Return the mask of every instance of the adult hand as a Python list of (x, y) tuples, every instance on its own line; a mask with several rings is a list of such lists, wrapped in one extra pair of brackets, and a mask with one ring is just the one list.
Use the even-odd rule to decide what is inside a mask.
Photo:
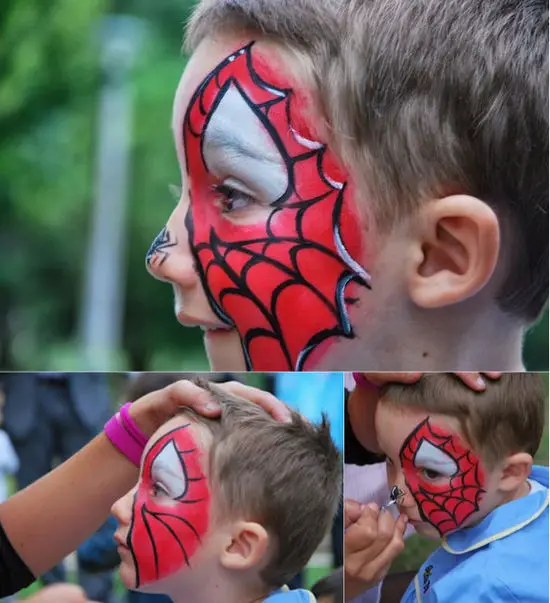
[(344, 518), (346, 530), (344, 537), (345, 560), (344, 569), (346, 601), (351, 600), (380, 582), (387, 573), (392, 562), (395, 558), (404, 548), (404, 534), (407, 523), (407, 517), (401, 514), (396, 521), (390, 511), (383, 511), (374, 503), (370, 503), (365, 506), (361, 506), (355, 501), (345, 500), (344, 505)]
[[(171, 384), (164, 388), (146, 395), (136, 401), (130, 406), (129, 413), (138, 426), (148, 435), (152, 435), (159, 427), (176, 414), (181, 407), (188, 407), (200, 414), (209, 417), (218, 416), (221, 412), (221, 407), (211, 396), (208, 391), (188, 380), (182, 380)], [(288, 421), (291, 417), (290, 411), (286, 405), (271, 394), (262, 390), (235, 381), (215, 385), (229, 393), (246, 399), (261, 406), (276, 419), (282, 421)]]
[(37, 593), (26, 599), (25, 598), (26, 603), (96, 603), (98, 602), (93, 602), (88, 599), (83, 589), (79, 586), (72, 584), (59, 583), (44, 587)]

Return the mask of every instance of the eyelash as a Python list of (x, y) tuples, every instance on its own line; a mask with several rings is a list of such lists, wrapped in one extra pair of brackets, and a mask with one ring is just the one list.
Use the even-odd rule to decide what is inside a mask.
[[(422, 468), (421, 471), (423, 477), (429, 481), (434, 481), (443, 477), (445, 477), (443, 475), (434, 470), (426, 468)], [(429, 473), (433, 474), (430, 476), (427, 474)]]
[[(255, 199), (251, 196), (225, 184), (213, 186), (215, 192), (222, 197), (220, 200), (222, 205), (221, 209), (222, 213), (229, 213), (245, 207), (251, 204), (255, 203)], [(234, 207), (234, 204), (240, 200), (247, 201), (245, 205), (238, 207)]]
[(165, 488), (160, 484), (156, 481), (153, 485), (152, 490), (153, 496), (155, 497), (159, 496), (159, 494), (167, 496), (169, 496), (169, 494)]

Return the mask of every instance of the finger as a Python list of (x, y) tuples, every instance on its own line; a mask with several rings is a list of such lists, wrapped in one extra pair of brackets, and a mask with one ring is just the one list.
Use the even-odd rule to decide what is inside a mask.
[(255, 387), (250, 386), (234, 381), (218, 385), (232, 394), (240, 397), (259, 405), (275, 419), (282, 422), (289, 422), (293, 419), (291, 412), (287, 405), (270, 393)]
[(498, 380), (502, 376), (502, 372), (494, 371), (483, 372), (483, 375), (489, 379), (492, 380)]
[(378, 526), (378, 511), (374, 511), (370, 503), (363, 509), (359, 520), (350, 526), (345, 533), (344, 539), (346, 555), (352, 555), (359, 552), (365, 556), (369, 556), (366, 552), (375, 542), (377, 538)]
[(383, 510), (377, 516), (376, 536), (368, 548), (368, 556), (369, 560), (377, 557), (387, 546), (393, 538), (396, 521), (391, 512)]
[(361, 505), (357, 501), (349, 499), (344, 499), (344, 526), (346, 530), (349, 527), (354, 523), (357, 522), (361, 515)]
[(363, 373), (368, 380), (377, 385), (382, 385), (390, 382), (394, 382), (410, 384), (419, 381), (422, 376), (422, 372), (370, 372), (368, 373)]
[(456, 375), (465, 385), (474, 391), (479, 392), (486, 390), (486, 384), (485, 380), (482, 375), (478, 372), (457, 372)]
[(403, 529), (404, 522), (402, 519), (401, 523), (397, 522), (393, 534), (392, 538), (387, 545), (377, 556), (371, 563), (370, 572), (379, 580), (383, 578), (387, 572), (391, 564), (395, 559), (403, 550), (405, 546), (402, 529)]
[(165, 392), (168, 396), (169, 402), (173, 407), (174, 414), (180, 407), (188, 407), (193, 409), (199, 414), (212, 417), (217, 416), (221, 413), (221, 406), (214, 400), (209, 392), (188, 380), (180, 380), (166, 387), (160, 392)]

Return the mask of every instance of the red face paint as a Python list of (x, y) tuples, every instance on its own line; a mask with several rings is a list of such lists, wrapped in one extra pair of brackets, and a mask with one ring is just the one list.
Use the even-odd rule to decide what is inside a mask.
[[(183, 133), (190, 187), (190, 205), (186, 220), (192, 252), (212, 309), (221, 321), (236, 328), (240, 336), (248, 369), (258, 370), (299, 370), (305, 367), (307, 358), (319, 345), (337, 337), (353, 338), (354, 334), (347, 308), (357, 300), (351, 297), (351, 283), (369, 287), (369, 276), (356, 261), (361, 252), (359, 218), (351, 207), (345, 175), (326, 145), (316, 142), (306, 123), (303, 98), (287, 87), (254, 53), (252, 43), (227, 58), (202, 82), (191, 100), (184, 120)], [(205, 142), (213, 123), (237, 124), (240, 130), (249, 128), (253, 136), (263, 140), (282, 167), (278, 171), (270, 164), (275, 179), (265, 179), (276, 193), (268, 202), (269, 216), (254, 223), (239, 224), (228, 219), (219, 205), (225, 203), (225, 212), (230, 211), (236, 197), (242, 201), (243, 195), (224, 187), (224, 180), (235, 173), (214, 174), (205, 155)], [(253, 187), (259, 171), (252, 168), (245, 177)], [(246, 152), (253, 146), (245, 143), (240, 166), (247, 165)], [(234, 118), (231, 111), (245, 119)]]
[[(443, 535), (459, 528), (473, 514), (479, 510), (479, 504), (485, 491), (483, 488), (485, 479), (480, 460), (464, 446), (459, 437), (431, 424), (428, 417), (415, 428), (404, 443), (400, 452), (400, 458), (408, 488), (418, 504), (420, 514), (424, 520), (430, 523)], [(454, 472), (449, 472), (448, 479), (442, 476), (432, 482), (423, 473), (424, 468), (436, 467), (441, 466), (454, 467)], [(429, 458), (435, 458), (436, 463), (428, 463), (420, 457)]]
[(136, 570), (136, 587), (159, 580), (190, 564), (191, 559), (208, 527), (209, 507), (210, 496), (206, 478), (203, 474), (201, 464), (201, 453), (193, 438), (188, 425), (174, 429), (158, 440), (149, 451), (144, 462), (140, 484), (134, 498), (133, 514), (128, 536), (128, 546), (133, 556)]

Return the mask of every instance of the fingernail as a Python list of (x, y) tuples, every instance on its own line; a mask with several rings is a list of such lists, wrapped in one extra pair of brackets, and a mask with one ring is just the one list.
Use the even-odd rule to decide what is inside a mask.
[(206, 411), (211, 412), (215, 411), (220, 409), (220, 405), (214, 402), (210, 402), (206, 404), (205, 409)]
[(367, 504), (367, 508), (368, 508), (373, 511), (378, 511), (378, 506), (376, 503), (372, 502)]
[(476, 385), (481, 388), (485, 388), (486, 384), (484, 379), (480, 376), (479, 375), (476, 379)]
[(406, 515), (402, 515), (403, 520), (405, 525), (407, 525), (408, 521), (408, 517)]

